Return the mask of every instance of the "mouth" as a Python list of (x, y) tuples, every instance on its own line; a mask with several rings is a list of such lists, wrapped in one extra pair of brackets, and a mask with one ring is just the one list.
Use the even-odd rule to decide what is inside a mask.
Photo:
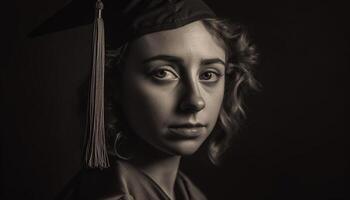
[(180, 124), (174, 125), (169, 126), (170, 135), (169, 136), (175, 139), (194, 139), (199, 137), (205, 133), (206, 129), (206, 125), (198, 123), (194, 124), (188, 123), (184, 124)]

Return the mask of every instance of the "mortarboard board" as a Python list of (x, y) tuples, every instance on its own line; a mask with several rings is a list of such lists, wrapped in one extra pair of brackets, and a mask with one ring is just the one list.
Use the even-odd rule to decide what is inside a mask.
[(117, 47), (125, 42), (137, 37), (150, 33), (179, 27), (194, 21), (206, 18), (211, 18), (216, 17), (214, 13), (202, 0), (100, 0), (73, 0), (30, 33), (29, 36), (33, 37), (50, 33), (64, 30), (93, 23), (94, 19), (98, 13), (95, 12), (98, 2), (103, 3), (102, 17), (105, 25), (106, 37), (109, 42), (113, 42), (113, 46)]
[(29, 34), (30, 37), (34, 37), (94, 23), (92, 51), (93, 49), (92, 67), (88, 108), (86, 141), (85, 154), (85, 162), (90, 167), (104, 168), (109, 166), (108, 158), (105, 141), (104, 116), (104, 76), (105, 36), (111, 46), (117, 48), (126, 42), (146, 34), (165, 30), (174, 29), (198, 20), (206, 18), (216, 18), (214, 13), (202, 0), (102, 0), (73, 0)]

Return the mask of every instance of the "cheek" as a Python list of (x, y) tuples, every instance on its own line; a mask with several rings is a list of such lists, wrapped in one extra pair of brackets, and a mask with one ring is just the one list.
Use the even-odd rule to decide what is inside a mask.
[(129, 123), (136, 133), (140, 132), (145, 133), (162, 129), (163, 126), (171, 116), (175, 108), (175, 104), (174, 100), (176, 99), (175, 95), (168, 91), (172, 91), (174, 90), (168, 87), (163, 87), (157, 86), (144, 79), (135, 77), (137, 78), (125, 82), (126, 86), (123, 90), (124, 91), (122, 96), (123, 102), (123, 110), (126, 116)]
[(210, 131), (214, 128), (215, 125), (219, 115), (222, 105), (224, 94), (224, 81), (222, 81), (218, 86), (209, 90), (206, 90), (205, 96), (206, 102), (206, 115), (209, 123), (209, 127)]

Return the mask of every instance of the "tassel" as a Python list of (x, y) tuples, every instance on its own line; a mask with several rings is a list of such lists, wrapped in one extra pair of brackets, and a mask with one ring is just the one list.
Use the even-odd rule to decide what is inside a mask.
[(96, 5), (96, 12), (93, 29), (93, 51), (92, 70), (90, 82), (90, 87), (88, 107), (87, 116), (87, 130), (85, 156), (85, 162), (89, 167), (94, 168), (99, 168), (101, 169), (109, 167), (109, 163), (105, 139), (104, 114), (104, 76), (105, 54), (104, 21), (103, 23), (102, 14), (103, 4), (101, 0), (97, 0)]

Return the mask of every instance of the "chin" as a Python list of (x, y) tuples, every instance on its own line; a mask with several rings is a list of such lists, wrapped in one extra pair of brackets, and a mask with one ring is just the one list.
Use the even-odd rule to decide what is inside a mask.
[(199, 144), (198, 141), (194, 141), (188, 140), (190, 141), (178, 141), (174, 144), (172, 144), (164, 148), (162, 148), (163, 150), (164, 151), (172, 155), (185, 156), (191, 155), (195, 153), (198, 150), (202, 143)]

